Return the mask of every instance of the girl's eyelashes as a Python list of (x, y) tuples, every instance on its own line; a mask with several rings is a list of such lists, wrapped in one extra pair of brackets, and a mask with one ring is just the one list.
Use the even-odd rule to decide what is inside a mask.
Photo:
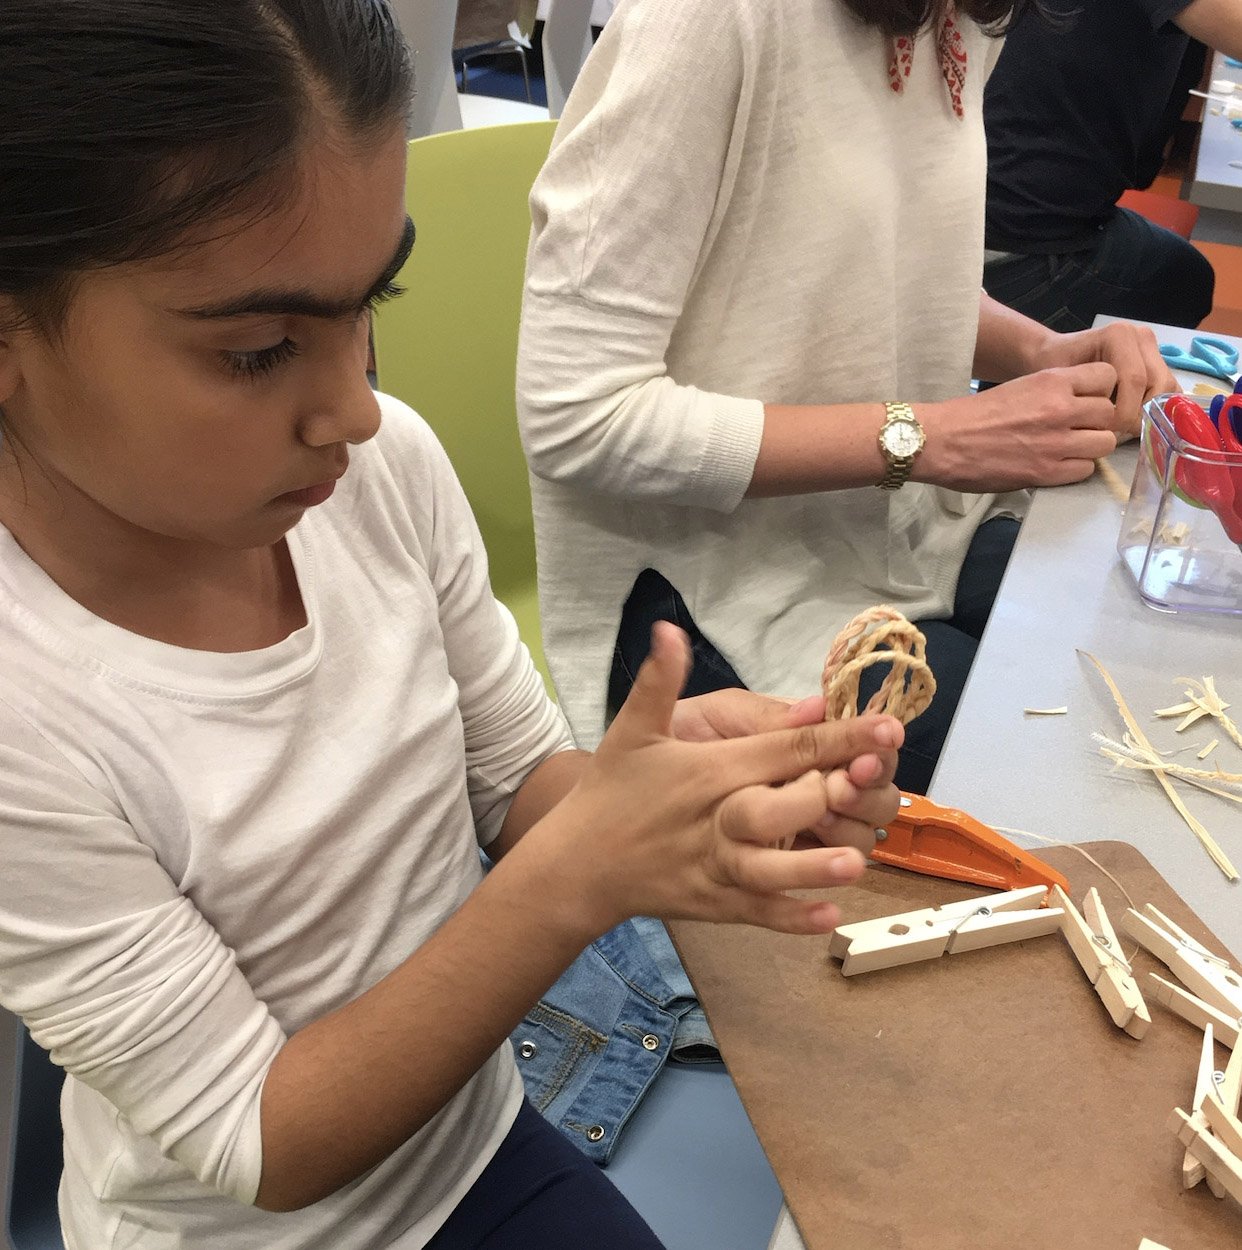
[(300, 350), (292, 340), (287, 338), (270, 347), (251, 351), (222, 351), (221, 355), (230, 373), (235, 377), (253, 379), (265, 375), (298, 355)]
[(372, 310), (384, 302), (400, 296), (405, 293), (406, 288), (392, 280), (387, 281), (375, 292), (368, 298), (368, 308)]
[[(220, 354), (231, 376), (253, 380), (267, 374), (300, 354), (300, 348), (288, 337), (271, 347), (250, 351), (224, 350)], [(384, 302), (402, 295), (406, 289), (394, 281), (388, 280), (369, 296), (362, 317)]]

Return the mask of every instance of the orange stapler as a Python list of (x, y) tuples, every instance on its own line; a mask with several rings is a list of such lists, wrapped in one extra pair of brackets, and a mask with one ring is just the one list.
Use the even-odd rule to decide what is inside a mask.
[(987, 826), (962, 811), (941, 806), (922, 796), (902, 793), (899, 817), (877, 833), (877, 844), (870, 857), (874, 861), (919, 873), (1008, 891), (1038, 885), (1070, 890), (1066, 877)]

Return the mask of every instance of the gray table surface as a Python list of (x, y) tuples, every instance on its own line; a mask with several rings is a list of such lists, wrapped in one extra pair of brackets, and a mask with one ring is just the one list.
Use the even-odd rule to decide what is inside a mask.
[[(1077, 650), (1090, 651), (1107, 667), (1153, 745), (1160, 749), (1221, 738), (1215, 758), (1226, 771), (1242, 771), (1242, 754), (1220, 733), (1197, 728), (1176, 736), (1173, 721), (1153, 719), (1153, 710), (1183, 701), (1176, 677), (1211, 675), (1242, 716), (1242, 617), (1166, 614), (1145, 606), (1115, 552), (1123, 508), (1096, 478), (1077, 485), (1035, 493), (931, 786), (931, 797), (993, 825), (1025, 830), (1068, 842), (1114, 839), (1135, 845), (1234, 954), (1242, 959), (1242, 883), (1229, 884), (1151, 778), (1115, 770), (1090, 739), (1096, 730), (1120, 737), (1122, 726), (1108, 690)], [(1182, 786), (1183, 799), (1242, 871), (1242, 807)], [(804, 1250), (793, 1221), (783, 1209), (769, 1250)], [(1193, 331), (1154, 325), (1159, 340), (1188, 347)], [(1133, 444), (1115, 453), (1114, 464), (1128, 481), (1138, 457)], [(1026, 717), (1024, 707), (1069, 707), (1065, 716)], [(1188, 390), (1204, 379), (1192, 374), (1177, 375)], [(1015, 835), (1014, 841), (1038, 851), (1038, 843)]]
[[(1189, 196), (1190, 201), (1205, 208), (1242, 212), (1242, 169), (1231, 166), (1230, 161), (1242, 161), (1242, 131), (1234, 129), (1219, 102), (1205, 101), (1198, 150), (1196, 155)], [(1226, 66), (1224, 55), (1218, 52), (1213, 55), (1211, 80), (1226, 79), (1242, 85), (1242, 70)], [(1242, 105), (1242, 95), (1235, 92), (1230, 98), (1236, 98)], [(1218, 116), (1212, 112), (1217, 107), (1222, 109)]]

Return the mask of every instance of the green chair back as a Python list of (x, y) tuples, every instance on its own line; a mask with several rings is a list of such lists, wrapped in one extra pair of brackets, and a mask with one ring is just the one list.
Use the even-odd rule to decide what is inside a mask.
[(548, 682), (540, 638), (533, 523), (527, 469), (518, 433), (515, 403), (517, 339), (530, 221), (528, 203), (530, 188), (547, 155), (556, 123), (535, 122), (447, 132), (413, 140), (409, 146), (407, 205), (416, 228), (416, 245), (399, 278), (407, 293), (379, 308), (374, 324), (378, 387), (407, 403), (427, 420), (447, 450), (477, 519), (488, 554), (493, 590), (516, 618), (521, 636)]

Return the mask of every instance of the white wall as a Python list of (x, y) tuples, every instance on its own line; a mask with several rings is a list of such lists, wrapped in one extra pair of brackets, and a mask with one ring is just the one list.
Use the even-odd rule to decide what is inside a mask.
[(460, 128), (462, 124), (451, 61), (453, 34), (456, 18), (456, 0), (390, 0), (390, 5), (414, 54), (415, 86), (410, 134), (414, 137)]

